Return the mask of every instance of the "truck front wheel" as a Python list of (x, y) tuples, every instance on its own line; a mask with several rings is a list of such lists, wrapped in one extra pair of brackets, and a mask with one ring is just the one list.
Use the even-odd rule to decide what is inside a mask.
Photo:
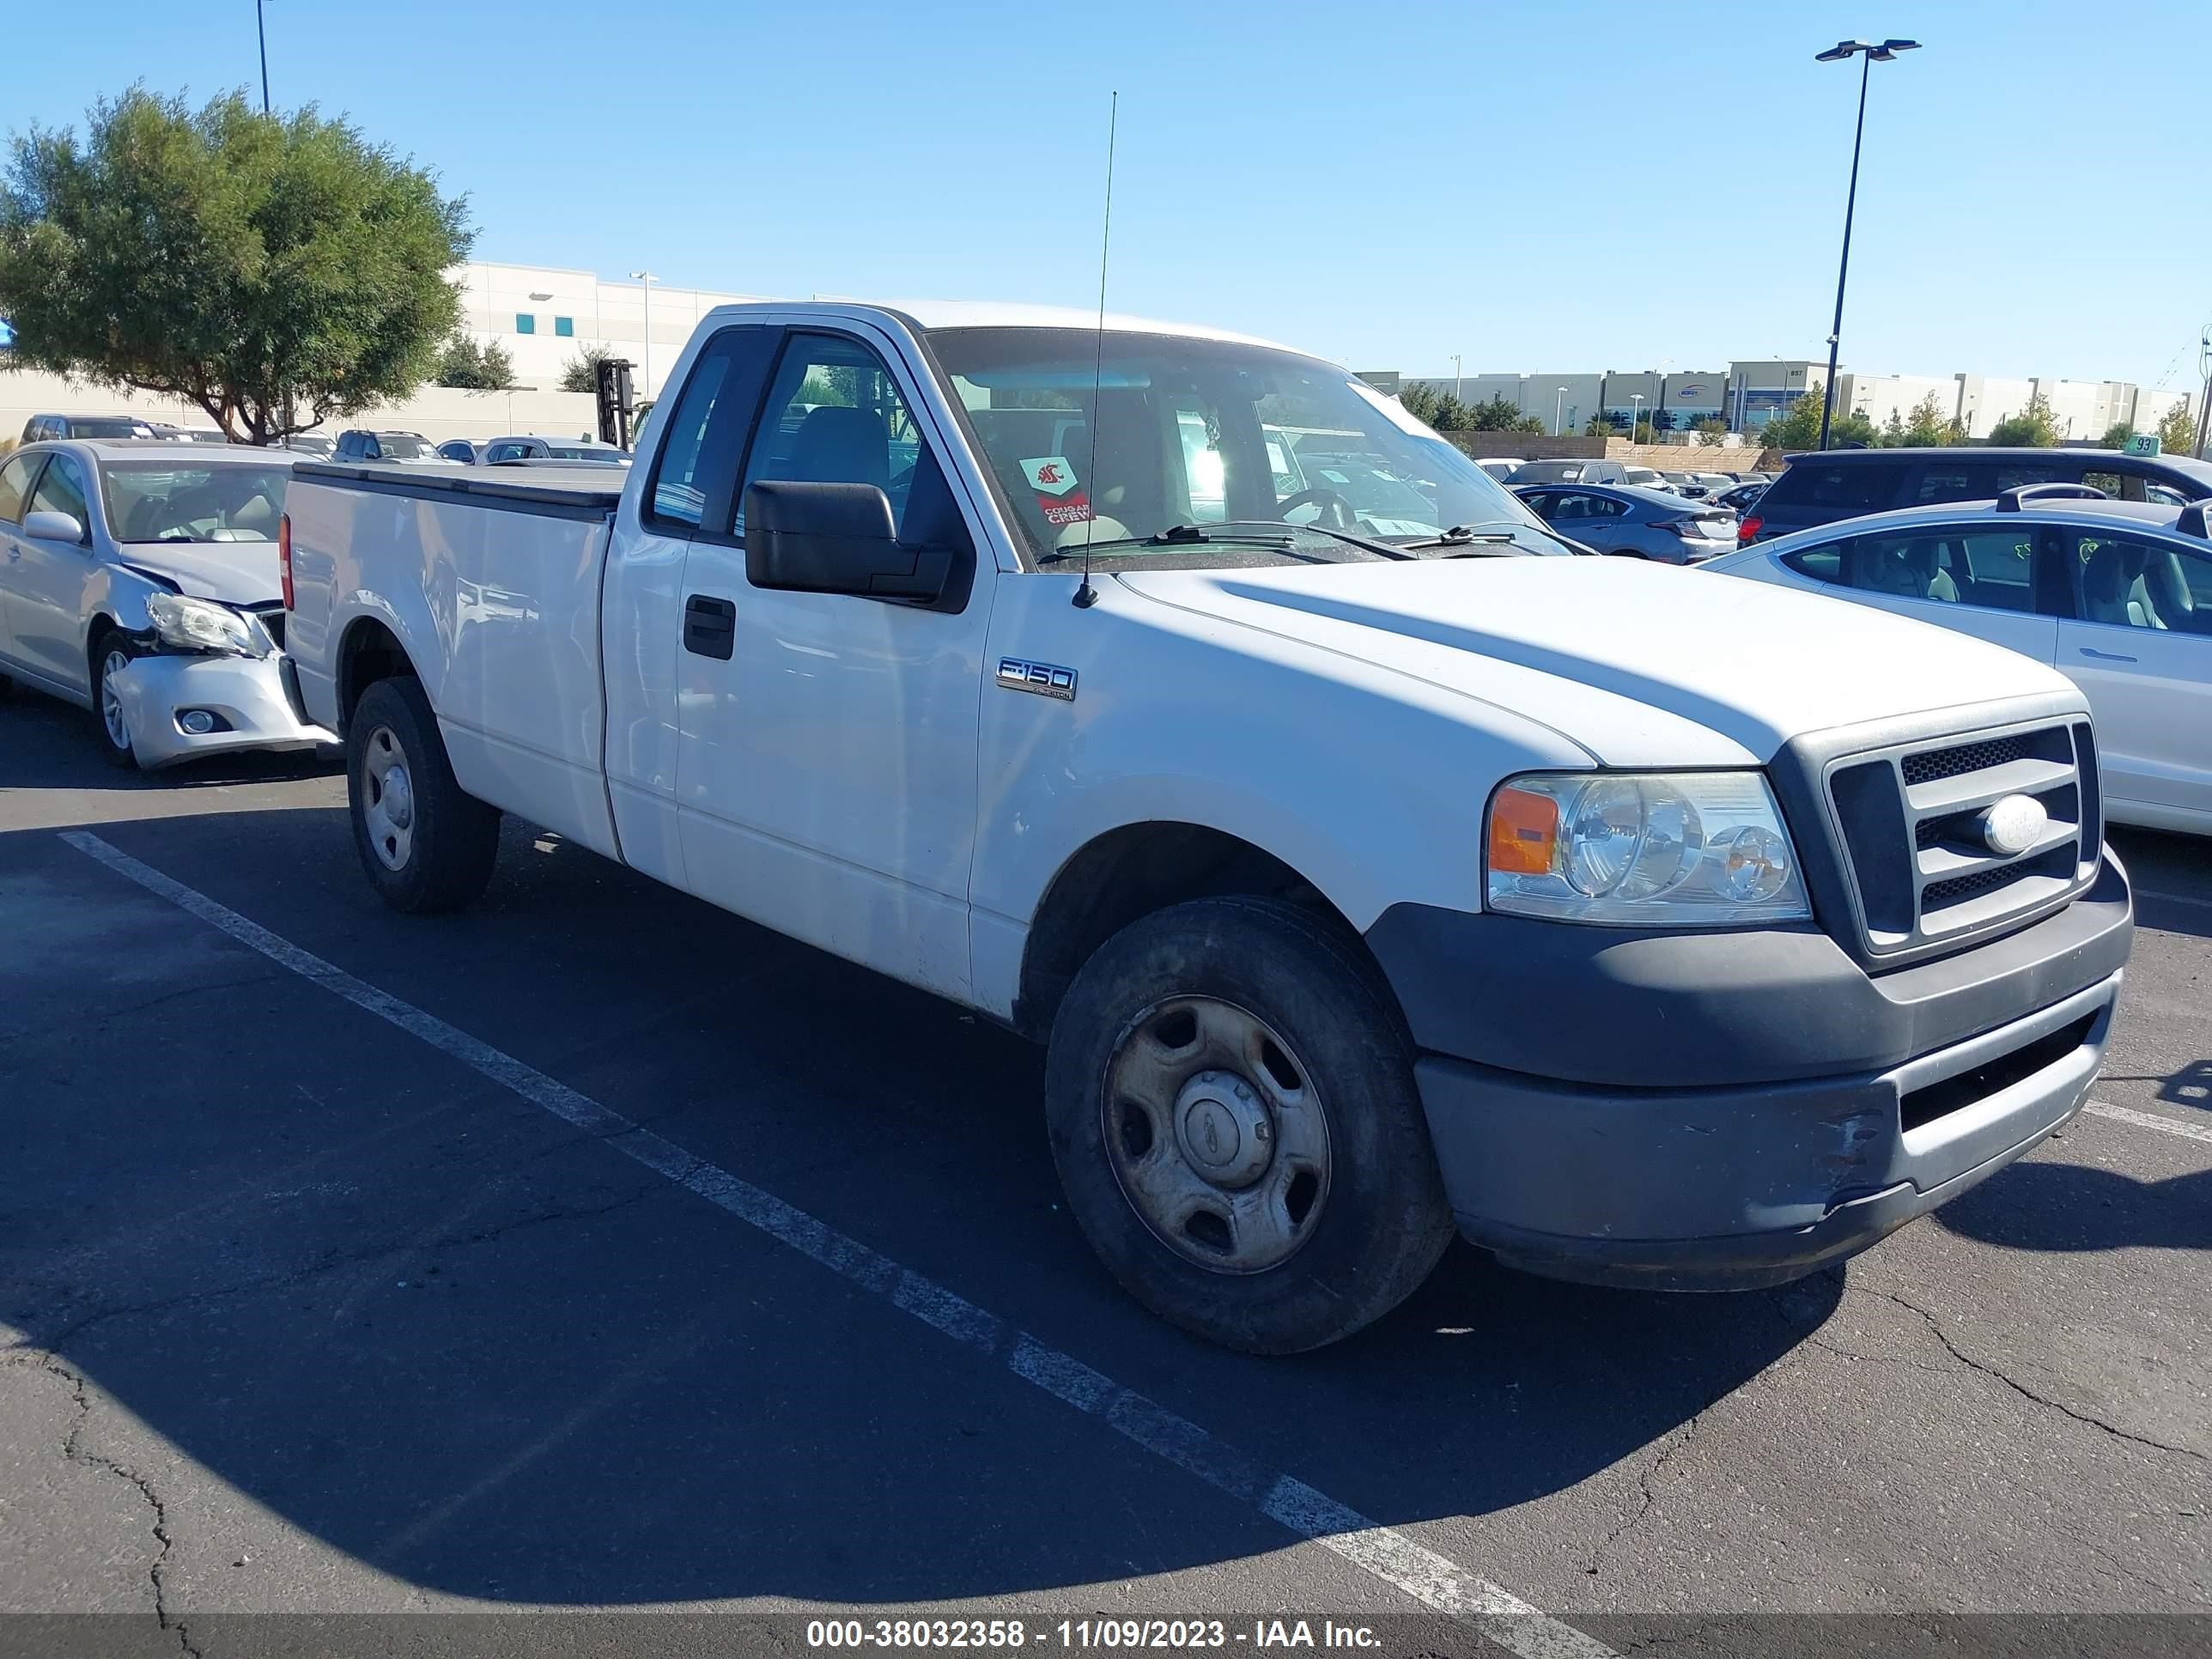
[(479, 896), (489, 883), (495, 857), (500, 821), (499, 811), (464, 793), (455, 779), (433, 713), (418, 681), (407, 676), (378, 680), (363, 693), (348, 726), (347, 750), (349, 806), (357, 850), (364, 872), (387, 904), (407, 913), (430, 913), (461, 908)]
[(1135, 921), (1098, 949), (1071, 985), (1054, 1024), (1048, 1051), (1047, 1109), (1052, 1148), (1073, 1214), (1119, 1283), (1162, 1318), (1223, 1345), (1265, 1354), (1299, 1352), (1342, 1339), (1382, 1316), (1421, 1284), (1449, 1240), (1453, 1227), (1414, 1083), (1410, 1046), (1386, 990), (1352, 942), (1326, 920), (1277, 900), (1233, 896), (1180, 904)]

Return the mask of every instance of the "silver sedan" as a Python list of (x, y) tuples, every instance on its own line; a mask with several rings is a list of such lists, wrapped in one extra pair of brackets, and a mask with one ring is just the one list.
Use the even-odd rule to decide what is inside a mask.
[(306, 720), (285, 672), (278, 536), (293, 456), (265, 449), (186, 448), (162, 442), (50, 441), (24, 447), (0, 464), (0, 676), (94, 710), (93, 732), (104, 755), (117, 765), (158, 768), (197, 757), (246, 749), (303, 750), (336, 743), (333, 734)]
[(1737, 514), (1670, 493), (1624, 486), (1571, 484), (1519, 485), (1513, 492), (1560, 534), (1603, 553), (1686, 566), (1735, 550), (1738, 524)]

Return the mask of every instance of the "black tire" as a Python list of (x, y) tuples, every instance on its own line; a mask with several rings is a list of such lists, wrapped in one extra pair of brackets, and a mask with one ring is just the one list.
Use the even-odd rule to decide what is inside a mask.
[[(404, 675), (374, 682), (362, 695), (349, 723), (346, 753), (349, 808), (356, 849), (365, 873), (386, 903), (404, 913), (429, 914), (463, 908), (481, 895), (489, 881), (496, 854), (501, 813), (462, 790), (453, 775), (436, 720), (418, 681)], [(396, 753), (404, 770), (405, 836), (403, 842), (386, 827), (381, 852), (372, 823), (375, 805), (392, 799), (376, 781), (375, 766)]]
[[(1046, 1103), (1051, 1146), (1072, 1212), (1088, 1240), (1122, 1287), (1164, 1320), (1226, 1346), (1268, 1355), (1301, 1352), (1343, 1339), (1389, 1312), (1422, 1283), (1449, 1243), (1454, 1228), (1413, 1078), (1412, 1047), (1394, 1000), (1370, 963), (1336, 924), (1284, 901), (1229, 896), (1180, 904), (1138, 920), (1099, 948), (1074, 979), (1055, 1018), (1048, 1050)], [(1182, 996), (1218, 1000), (1279, 1034), (1313, 1088), (1328, 1128), (1328, 1176), (1308, 1234), (1287, 1258), (1258, 1271), (1229, 1272), (1199, 1265), (1164, 1241), (1127, 1194), (1107, 1144), (1107, 1079), (1116, 1055), (1163, 1005)]]
[(135, 642), (120, 629), (111, 626), (104, 630), (94, 645), (89, 659), (93, 679), (93, 732), (100, 754), (112, 765), (123, 769), (139, 769), (134, 745), (127, 738), (119, 746), (108, 729), (105, 688), (106, 665), (112, 655), (120, 655), (126, 662), (140, 654)]

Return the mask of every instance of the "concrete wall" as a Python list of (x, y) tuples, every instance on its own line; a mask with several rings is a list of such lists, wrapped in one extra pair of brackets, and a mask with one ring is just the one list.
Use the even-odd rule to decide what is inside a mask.
[[(596, 402), (591, 394), (550, 392), (479, 392), (426, 386), (402, 403), (326, 422), (319, 430), (332, 435), (349, 426), (361, 425), (417, 432), (436, 442), (450, 437), (487, 437), (514, 434), (573, 436), (596, 434)], [(204, 428), (214, 423), (202, 410), (181, 401), (71, 386), (59, 377), (36, 372), (0, 373), (0, 441), (19, 440), (27, 420), (40, 413), (89, 414), (131, 413), (153, 420)]]

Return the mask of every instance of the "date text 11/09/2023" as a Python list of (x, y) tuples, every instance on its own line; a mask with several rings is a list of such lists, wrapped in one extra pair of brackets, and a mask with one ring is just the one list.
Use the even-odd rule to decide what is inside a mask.
[(1017, 1619), (900, 1619), (810, 1620), (805, 1630), (807, 1646), (817, 1650), (878, 1649), (1011, 1651), (1035, 1646), (1077, 1652), (1227, 1649), (1239, 1646), (1260, 1650), (1370, 1650), (1382, 1644), (1370, 1626), (1320, 1620), (1270, 1617), (1240, 1623), (1215, 1619), (1083, 1619), (1031, 1621)]

